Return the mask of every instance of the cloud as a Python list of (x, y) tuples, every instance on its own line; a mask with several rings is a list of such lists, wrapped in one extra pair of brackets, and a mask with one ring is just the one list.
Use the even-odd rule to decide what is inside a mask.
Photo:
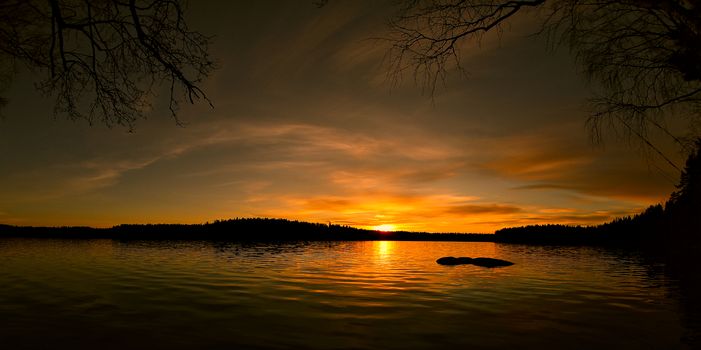
[(638, 207), (645, 203), (652, 204), (663, 200), (673, 188), (668, 180), (644, 165), (641, 158), (631, 155), (630, 149), (620, 147), (609, 147), (606, 151), (593, 149), (585, 141), (568, 138), (569, 133), (544, 129), (540, 131), (540, 135), (522, 136), (508, 136), (492, 142), (492, 148), (487, 158), (475, 164), (476, 168), (494, 176), (510, 180), (518, 184), (512, 187), (512, 190), (536, 192), (558, 192), (569, 193), (583, 197), (599, 197), (603, 199), (628, 202)]
[[(342, 223), (366, 228), (389, 223), (396, 225), (399, 229), (422, 230), (436, 232), (443, 230), (458, 231), (466, 231), (465, 223), (478, 223), (500, 217), (508, 216), (521, 212), (522, 209), (512, 205), (485, 203), (474, 197), (451, 194), (416, 194), (385, 192), (343, 194), (342, 195), (296, 196), (281, 196), (276, 199), (276, 206), (266, 208), (266, 211), (258, 213), (265, 216), (271, 212), (284, 217), (302, 219), (314, 221)], [(469, 227), (477, 227), (480, 225), (473, 225)]]
[(487, 214), (511, 214), (516, 213), (523, 212), (523, 209), (515, 206), (498, 204), (492, 204), (488, 205), (462, 205), (447, 207), (444, 213), (464, 215)]
[(484, 149), (490, 150), (486, 160), (477, 165), (481, 168), (499, 175), (522, 179), (543, 181), (551, 179), (559, 179), (575, 174), (595, 161), (595, 154), (589, 149), (583, 148), (582, 145), (569, 139), (560, 132), (554, 135), (547, 128), (530, 135), (513, 135), (487, 140)]
[(320, 222), (330, 222), (368, 228), (383, 224), (391, 224), (402, 230), (417, 230), (433, 232), (491, 232), (499, 228), (535, 224), (549, 224), (594, 225), (617, 217), (635, 214), (636, 209), (591, 210), (575, 208), (559, 208), (487, 202), (478, 198), (447, 194), (439, 195), (431, 194), (363, 193), (362, 194), (305, 196), (275, 196), (267, 198), (267, 208), (255, 213), (259, 216), (267, 216), (274, 215), (292, 219), (299, 219)]
[[(570, 183), (597, 163), (594, 157), (572, 145), (556, 147), (558, 138), (540, 136), (505, 137), (499, 140), (472, 140), (483, 153), (467, 152), (453, 140), (434, 140), (430, 133), (408, 138), (406, 134), (378, 135), (345, 128), (295, 122), (285, 123), (265, 121), (253, 123), (219, 121), (200, 125), (184, 140), (163, 139), (151, 152), (152, 156), (129, 161), (111, 157), (81, 163), (88, 171), (78, 182), (84, 190), (93, 190), (116, 185), (127, 172), (134, 175), (167, 159), (175, 164), (197, 162), (207, 166), (183, 173), (182, 178), (195, 183), (199, 191), (220, 191), (212, 202), (221, 201), (219, 205), (233, 215), (271, 216), (325, 222), (329, 221), (363, 227), (392, 223), (403, 229), (434, 231), (489, 231), (512, 224), (551, 223), (584, 224), (598, 223), (613, 218), (614, 211), (597, 211), (591, 208), (557, 207), (525, 203), (523, 197), (508, 203), (491, 194), (484, 198), (469, 191), (456, 191), (456, 184), (471, 184), (466, 178), (480, 172), (514, 181), (517, 185), (505, 188), (525, 192), (562, 191), (575, 194), (594, 195), (597, 189)], [(588, 180), (596, 184), (596, 173)], [(604, 198), (611, 193), (596, 193)], [(234, 199), (226, 200), (226, 192)]]
[[(446, 89), (433, 96), (423, 96), (408, 74), (407, 85), (392, 90), (381, 82), (387, 73), (379, 65), (386, 47), (365, 38), (381, 35), (385, 16), (395, 5), (384, 2), (333, 2), (321, 9), (296, 3), (230, 2), (224, 4), (192, 3), (193, 18), (225, 39), (212, 46), (224, 65), (203, 85), (217, 105), (215, 110), (182, 105), (180, 119), (190, 123), (186, 128), (176, 127), (154, 100), (153, 117), (139, 124), (135, 135), (59, 122), (44, 128), (36, 126), (52, 111), (39, 109), (29, 93), (17, 100), (28, 106), (0, 130), (0, 144), (9, 151), (0, 156), (3, 186), (0, 207), (30, 220), (50, 217), (62, 223), (118, 223), (122, 220), (202, 221), (235, 216), (267, 216), (349, 224), (364, 227), (393, 223), (404, 229), (435, 231), (489, 231), (513, 224), (542, 223), (596, 223), (643, 206), (661, 193), (668, 193), (671, 188), (648, 176), (627, 152), (594, 152), (583, 135), (584, 114), (575, 106), (582, 96), (570, 62), (557, 55), (533, 55), (543, 51), (517, 33), (486, 37), (479, 51), (472, 42), (463, 47), (462, 63), (472, 73), (469, 80), (446, 78)], [(218, 14), (237, 16), (235, 21), (211, 20)]]

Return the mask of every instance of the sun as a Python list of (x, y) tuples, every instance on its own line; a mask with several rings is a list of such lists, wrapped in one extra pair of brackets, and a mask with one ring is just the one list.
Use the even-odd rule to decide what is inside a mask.
[(379, 225), (372, 227), (373, 230), (378, 231), (385, 232), (396, 231), (397, 229), (395, 225), (389, 224), (381, 224), (383, 225)]

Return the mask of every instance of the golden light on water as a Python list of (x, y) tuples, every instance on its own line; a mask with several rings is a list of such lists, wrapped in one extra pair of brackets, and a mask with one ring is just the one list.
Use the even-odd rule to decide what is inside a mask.
[(397, 242), (393, 241), (377, 241), (375, 242), (374, 243), (375, 247), (376, 255), (378, 258), (383, 259), (391, 254), (394, 249), (395, 243)]

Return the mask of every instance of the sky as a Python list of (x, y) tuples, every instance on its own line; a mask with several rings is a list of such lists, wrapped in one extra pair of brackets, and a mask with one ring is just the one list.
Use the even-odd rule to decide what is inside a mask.
[[(427, 93), (408, 75), (397, 86), (387, 82), (386, 42), (374, 39), (387, 34), (387, 18), (395, 12), (391, 2), (338, 0), (318, 9), (312, 1), (191, 2), (187, 12), (191, 27), (214, 37), (211, 52), (220, 67), (201, 85), (215, 105), (184, 106), (178, 116), (185, 126), (175, 124), (161, 98), (155, 98), (146, 119), (138, 121), (134, 131), (53, 116), (53, 100), (36, 92), (33, 84), (42, 73), (21, 70), (10, 89), (2, 93), (11, 103), (0, 112), (0, 223), (23, 225), (82, 225), (105, 227), (123, 223), (196, 223), (239, 217), (272, 217), (373, 228), (438, 232), (491, 232), (502, 227), (549, 223), (591, 225), (634, 213), (665, 200), (673, 190), (678, 175), (663, 162), (640, 151), (637, 144), (610, 133), (602, 146), (591, 142), (586, 126), (586, 101), (593, 89), (578, 72), (577, 64), (566, 50), (548, 50), (544, 38), (531, 35), (534, 28), (528, 17), (518, 18), (499, 35), (486, 35), (481, 42), (462, 45), (460, 63), (468, 74), (452, 71), (433, 94)], [(682, 158), (669, 146), (660, 144), (675, 161)]]

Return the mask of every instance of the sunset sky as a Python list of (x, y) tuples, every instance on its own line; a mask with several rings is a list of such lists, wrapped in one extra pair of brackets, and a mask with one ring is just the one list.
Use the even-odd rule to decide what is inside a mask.
[[(23, 225), (86, 225), (103, 227), (123, 223), (194, 223), (238, 217), (274, 217), (368, 228), (377, 227), (435, 232), (491, 232), (502, 227), (541, 223), (594, 224), (632, 213), (664, 200), (674, 189), (678, 173), (658, 159), (643, 155), (636, 146), (611, 134), (602, 147), (591, 144), (586, 127), (586, 99), (594, 88), (586, 84), (568, 50), (549, 51), (543, 38), (530, 36), (535, 27), (524, 16), (505, 29), (503, 36), (487, 35), (480, 44), (468, 43), (461, 48), (462, 62), (468, 76), (453, 72), (431, 97), (407, 75), (395, 88), (386, 81), (387, 68), (382, 64), (387, 47), (384, 42), (370, 39), (384, 36), (387, 18), (394, 12), (391, 2), (338, 0), (318, 9), (311, 1), (255, 1), (251, 2), (191, 1), (188, 13), (192, 28), (215, 37), (212, 52), (220, 67), (202, 86), (216, 106), (212, 109), (203, 104), (183, 108), (179, 116), (186, 126), (175, 125), (162, 99), (155, 99), (147, 120), (140, 120), (133, 131), (52, 117), (53, 100), (35, 92), (34, 79), (44, 73), (21, 71), (10, 90), (1, 93), (11, 102), (0, 114), (0, 223)], [(661, 144), (680, 165), (680, 157), (669, 144)]]

